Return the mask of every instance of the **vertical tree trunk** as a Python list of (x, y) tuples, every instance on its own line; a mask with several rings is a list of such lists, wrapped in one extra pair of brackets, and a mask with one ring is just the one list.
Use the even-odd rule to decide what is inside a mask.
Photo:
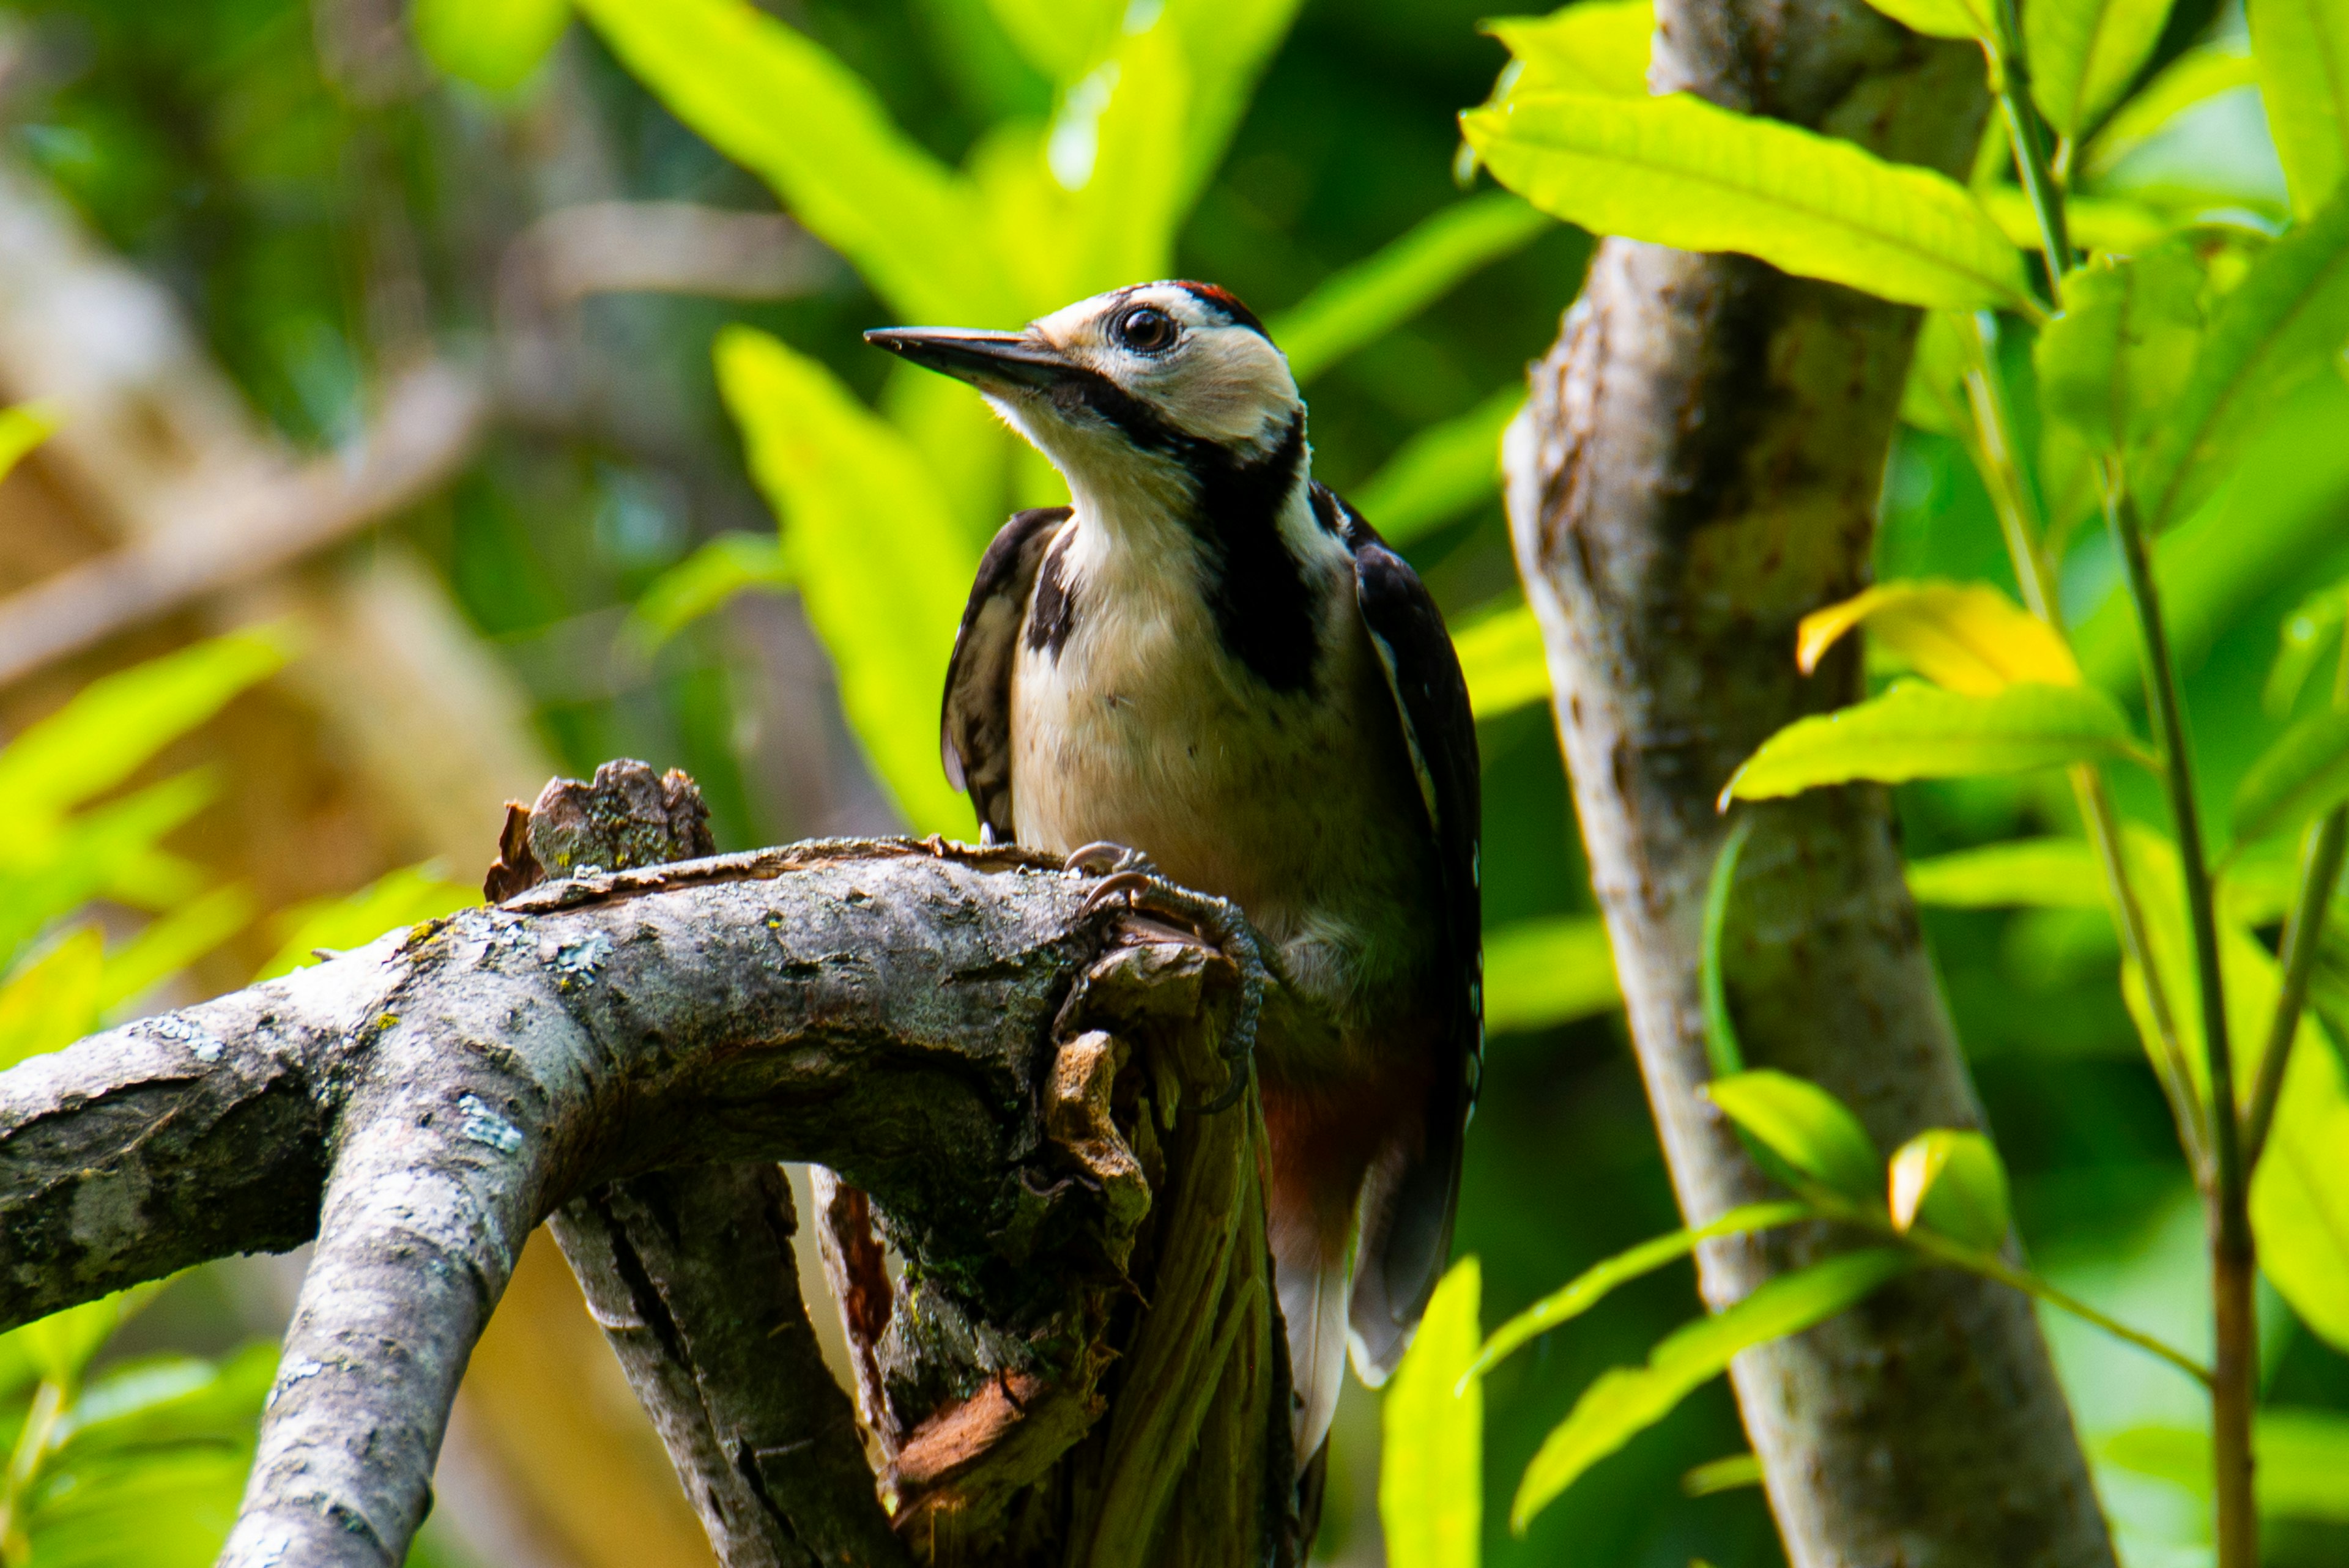
[[(1682, 1208), (1692, 1223), (1762, 1194), (1763, 1180), (1696, 1089), (1707, 1076), (1698, 981), (1704, 891), (1724, 826), (1714, 799), (1737, 763), (1782, 724), (1857, 696), (1859, 665), (1851, 646), (1806, 680), (1792, 662), (1796, 620), (1866, 583), (1880, 480), (1917, 315), (1837, 287), (1790, 279), (1753, 260), (1607, 240), (1507, 444), (1508, 499), (1520, 569), (1545, 631), (1563, 747), (1649, 1091)], [(2004, 1288), (1945, 1271), (1915, 1276), (1822, 1328), (1740, 1357), (1733, 1380), (1795, 1564), (2109, 1565), (2115, 1559), (2030, 1304)], [(1923, 1127), (1976, 1125), (1981, 1117), (1906, 890), (1885, 791), (1870, 787), (1819, 792), (1761, 809), (1740, 875), (1725, 952), (1732, 1003), (1749, 1060), (1815, 1078), (1851, 1103), (1886, 1150)], [(1957, 171), (1971, 155), (1985, 106), (1979, 53), (1917, 39), (1851, 0), (1661, 0), (1651, 85), (1849, 136), (1883, 154)], [(1709, 1245), (1701, 1255), (1702, 1290), (1716, 1309), (1841, 1243), (1820, 1232)]]

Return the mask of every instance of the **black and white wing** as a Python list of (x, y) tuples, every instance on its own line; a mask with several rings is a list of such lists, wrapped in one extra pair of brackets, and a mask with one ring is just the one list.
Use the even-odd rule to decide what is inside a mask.
[(1337, 531), (1355, 559), (1357, 603), (1381, 661), (1417, 777), (1436, 856), (1449, 987), (1419, 1149), (1407, 1150), (1378, 1233), (1364, 1234), (1350, 1316), (1357, 1344), (1380, 1372), (1401, 1354), (1448, 1258), (1459, 1182), (1463, 1135), (1482, 1076), (1483, 1010), (1480, 892), (1481, 789), (1479, 754), (1468, 692), (1443, 616), (1419, 577), (1341, 498), (1316, 484), (1316, 508), (1337, 519)]
[(1042, 558), (1071, 510), (1061, 507), (1027, 510), (1014, 514), (994, 538), (982, 559), (963, 617), (946, 678), (942, 717), (942, 760), (951, 785), (968, 793), (987, 842), (1009, 842), (1013, 837), (1010, 724), (1010, 681), (1018, 644)]

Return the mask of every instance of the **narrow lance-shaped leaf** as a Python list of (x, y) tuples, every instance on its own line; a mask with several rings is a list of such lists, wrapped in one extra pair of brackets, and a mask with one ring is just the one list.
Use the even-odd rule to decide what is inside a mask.
[(864, 407), (819, 363), (754, 330), (737, 327), (721, 334), (715, 351), (720, 391), (745, 436), (752, 473), (782, 519), (785, 552), (808, 615), (838, 670), (843, 709), (877, 772), (916, 831), (969, 832), (970, 809), (948, 786), (938, 762), (937, 701), (964, 601), (977, 569), (978, 552), (929, 483), (922, 460), (895, 430)]
[(1865, 625), (1873, 641), (1943, 689), (1986, 696), (2021, 683), (2078, 685), (2079, 668), (2059, 634), (1988, 584), (1927, 581), (1889, 583), (1805, 616), (1797, 626), (1797, 667), (1810, 674), (1830, 646), (1855, 626)]
[(2337, 200), (2263, 251), (2218, 309), (2180, 391), (2163, 410), (2141, 461), (2130, 465), (2130, 480), (2147, 528), (2158, 532), (2183, 520), (2221, 482), (2248, 439), (2300, 388), (2325, 372), (2349, 337), (2349, 201)]
[(2232, 828), (2239, 843), (2294, 830), (2349, 798), (2349, 715), (2328, 709), (2295, 722), (2253, 762), (2241, 779), (2233, 802)]
[(2068, 425), (2095, 450), (2116, 453), (2134, 449), (2163, 418), (2190, 375), (2203, 328), (2198, 300), (2204, 282), (2189, 246), (2171, 243), (2125, 262), (2100, 261), (2073, 271), (2062, 283), (2063, 314), (2043, 330), (2033, 349), (2044, 409)]
[(1512, 95), (1565, 92), (1643, 97), (1648, 93), (1647, 75), (1655, 25), (1651, 0), (1578, 0), (1543, 17), (1501, 17), (1482, 23), (1482, 30), (1499, 40), (1513, 56), (1513, 66), (1503, 77), (1493, 100), (1495, 106)]
[(1370, 256), (1325, 278), (1307, 297), (1268, 324), (1271, 335), (1283, 350), (1297, 379), (1303, 383), (1423, 310), (1480, 268), (1518, 251), (1553, 225), (1555, 221), (1507, 192), (1488, 191), (1442, 208)]
[(1550, 694), (1547, 657), (1537, 620), (1530, 607), (1521, 603), (1467, 620), (1453, 634), (1476, 717), (1483, 719), (1547, 699)]
[(1988, 38), (1993, 35), (1985, 0), (1868, 0), (1874, 8), (1916, 32), (1940, 38)]
[(1794, 273), (1826, 279), (1902, 303), (1951, 309), (2010, 308), (2035, 314), (2018, 254), (1967, 190), (1932, 170), (1888, 162), (1852, 144), (1782, 123), (1733, 113), (1683, 93), (1651, 99), (1556, 94), (1512, 97), (1506, 108), (1464, 114), (1464, 133), (1496, 179), (1548, 212), (1594, 231), (1694, 250), (1741, 252)]
[(316, 962), (316, 949), (341, 952), (359, 948), (394, 930), (481, 903), (480, 888), (447, 881), (440, 862), (426, 862), (391, 871), (354, 893), (310, 901), (282, 912), (270, 923), (281, 944), (275, 954), (254, 974), (254, 983), (274, 978)]
[(1684, 1326), (1655, 1347), (1644, 1367), (1611, 1369), (1586, 1390), (1567, 1419), (1548, 1436), (1524, 1475), (1512, 1509), (1512, 1528), (1521, 1534), (1537, 1513), (1592, 1466), (1666, 1415), (1690, 1392), (1726, 1368), (1736, 1353), (1807, 1329), (1841, 1313), (1900, 1274), (1909, 1265), (1909, 1256), (1897, 1249), (1871, 1249), (1841, 1255), (1772, 1280), (1728, 1310)]
[(780, 588), (789, 583), (788, 569), (775, 534), (726, 531), (707, 542), (683, 561), (665, 572), (644, 591), (630, 612), (625, 636), (639, 653), (649, 655), (688, 624), (719, 608), (739, 593), (753, 587)]
[(2246, 8), (2252, 49), (2271, 132), (2285, 173), (2294, 212), (2303, 218), (2320, 210), (2338, 192), (2345, 162), (2349, 164), (2349, 14), (2334, 0), (2250, 0)]
[(2036, 0), (2023, 8), (2023, 25), (2033, 99), (2060, 136), (2075, 139), (2093, 126), (2134, 78), (2158, 42), (2170, 7), (2168, 0)]
[(2047, 837), (1997, 843), (1909, 862), (1906, 874), (1912, 896), (1921, 904), (1966, 908), (2034, 907), (2103, 909), (2106, 902), (2102, 870), (2094, 851), (2084, 839)]
[(1418, 431), (1368, 480), (1350, 492), (1356, 506), (1390, 543), (1406, 544), (1494, 495), (1499, 487), (1500, 443), (1506, 428), (1526, 403), (1523, 384), (1512, 383), (1465, 413)]
[(1702, 1227), (1683, 1229), (1645, 1242), (1595, 1265), (1508, 1320), (1490, 1336), (1464, 1377), (1478, 1377), (1526, 1343), (1589, 1310), (1616, 1288), (1688, 1256), (1704, 1241), (1775, 1228), (1813, 1217), (1813, 1210), (1801, 1202), (1783, 1202), (1738, 1206)]
[(2092, 179), (2106, 174), (2179, 114), (2220, 94), (2250, 85), (2256, 79), (2254, 62), (2236, 40), (2188, 50), (2118, 108), (2093, 138), (2084, 157), (2075, 160)]
[[(2332, 1410), (2270, 1407), (2256, 1413), (2255, 1439), (2257, 1501), (2261, 1511), (2273, 1517), (2349, 1523), (2349, 1417)], [(2211, 1462), (2209, 1432), (2186, 1427), (2141, 1426), (2112, 1434), (2098, 1445), (2097, 1459), (2116, 1468), (2174, 1484), (2199, 1500), (2206, 1492)]]
[(2271, 716), (2282, 717), (2290, 712), (2313, 667), (2342, 634), (2344, 617), (2349, 617), (2349, 583), (2336, 583), (2311, 594), (2281, 624), (2278, 652), (2262, 694), (2262, 706)]
[(1517, 923), (1491, 933), (1485, 937), (1484, 961), (1485, 1018), (1487, 1030), (1495, 1035), (1552, 1026), (1611, 1010), (1620, 1001), (1605, 922), (1596, 915), (1571, 915)]
[(1127, 0), (988, 0), (988, 8), (1022, 57), (1046, 77), (1062, 84), (1074, 79), (1105, 55), (1128, 8)]
[(2103, 758), (2144, 760), (2122, 712), (2107, 695), (2085, 686), (2020, 684), (1984, 696), (1944, 691), (1920, 682), (1905, 680), (1873, 700), (1795, 722), (1774, 736), (1732, 777), (1722, 799), (1771, 798), (1795, 794), (1815, 787), (1862, 779), (1896, 783), (1914, 779), (1996, 775)]
[[(2074, 195), (2065, 199), (2066, 228), (2075, 248), (2086, 253), (2134, 254), (2182, 227), (2186, 217), (2122, 198)], [(2044, 250), (2045, 237), (2029, 194), (2017, 186), (2000, 185), (1976, 189), (1973, 193), (2007, 239), (2018, 247), (2034, 251)]]
[(1382, 1402), (1380, 1509), (1387, 1562), (1393, 1568), (1476, 1568), (1481, 1547), (1483, 1388), (1481, 1381), (1465, 1375), (1479, 1345), (1480, 1270), (1475, 1257), (1455, 1264), (1435, 1288), (1411, 1346), (1387, 1387)]
[(2009, 1185), (2005, 1169), (1990, 1140), (1980, 1132), (1938, 1128), (1917, 1135), (1898, 1150), (1889, 1164), (1889, 1208), (1896, 1229), (1905, 1233), (1918, 1225), (1982, 1251), (1995, 1251), (2002, 1244), (2011, 1223)]
[(1868, 1204), (1881, 1200), (1885, 1166), (1857, 1117), (1833, 1094), (1807, 1080), (1765, 1068), (1714, 1079), (1701, 1091), (1740, 1130), (1796, 1174), (1842, 1195)]

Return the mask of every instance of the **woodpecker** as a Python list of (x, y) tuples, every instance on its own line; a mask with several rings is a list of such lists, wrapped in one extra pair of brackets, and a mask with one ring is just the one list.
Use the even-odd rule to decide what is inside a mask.
[(1268, 1044), (1256, 1061), (1271, 1159), (1268, 1224), (1294, 1382), (1296, 1454), (1307, 1461), (1327, 1436), (1350, 1344), (1359, 1375), (1376, 1387), (1401, 1359), (1449, 1253), (1464, 1127), (1477, 1089), (1482, 1042), (1478, 760), (1467, 693), (1443, 618), (1417, 575), (1345, 501), (1310, 478), (1305, 408), (1286, 359), (1246, 305), (1214, 285), (1161, 281), (1071, 304), (1018, 332), (897, 327), (865, 334), (874, 345), (970, 384), (1064, 476), (1073, 505), (1017, 512), (985, 552), (946, 678), (942, 747), (948, 777), (971, 798), (986, 836), (1068, 856), (1103, 843), (1129, 847), (1174, 882), (1237, 902), (1268, 945), (1268, 964), (1330, 1026), (1316, 1040)]

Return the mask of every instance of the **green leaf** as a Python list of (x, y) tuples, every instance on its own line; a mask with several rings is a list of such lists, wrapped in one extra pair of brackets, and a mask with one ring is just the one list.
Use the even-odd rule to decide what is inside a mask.
[[(2271, 1516), (2349, 1524), (2349, 1417), (2336, 1411), (2271, 1407), (2257, 1412), (2254, 1439), (2256, 1496), (2261, 1511)], [(2199, 1497), (2207, 1495), (2211, 1460), (2208, 1432), (2189, 1428), (2142, 1426), (2114, 1433), (2097, 1445), (2097, 1458), (2113, 1467), (2174, 1484)]]
[(1912, 896), (1920, 904), (1963, 908), (2033, 907), (2088, 910), (2106, 907), (2103, 871), (2093, 849), (2084, 839), (2044, 837), (1996, 843), (1909, 862), (1906, 874)]
[(2292, 394), (2325, 372), (2349, 337), (2349, 201), (2335, 201), (2260, 253), (2241, 281), (2220, 303), (2180, 392), (2164, 410), (2141, 461), (2130, 465), (2131, 482), (2147, 531), (2158, 533), (2184, 520), (2225, 479), (2249, 438), (2271, 419)]
[(2247, 14), (2251, 46), (2270, 129), (2284, 170), (2295, 214), (2304, 218), (2323, 208), (2339, 190), (2345, 158), (2349, 158), (2349, 16), (2336, 0), (2248, 0)]
[(2171, 243), (2129, 261), (2098, 261), (2071, 272), (2062, 283), (2063, 313), (2043, 330), (2033, 349), (2044, 409), (2072, 427), (2095, 449), (2114, 452), (2136, 449), (2164, 418), (2191, 372), (2203, 328), (2199, 301), (2204, 280), (2189, 245)]
[(1549, 699), (1549, 678), (1541, 631), (1531, 607), (1520, 603), (1469, 618), (1453, 635), (1476, 718), (1483, 719)]
[(1382, 1399), (1380, 1512), (1390, 1568), (1475, 1568), (1481, 1559), (1483, 1387), (1465, 1373), (1479, 1346), (1480, 1266), (1475, 1257), (1454, 1264), (1437, 1286), (1409, 1349), (1389, 1384)]
[(1465, 413), (1418, 431), (1383, 466), (1353, 491), (1355, 505), (1390, 543), (1404, 546), (1497, 493), (1500, 476), (1500, 443), (1506, 430), (1526, 402), (1523, 386), (1513, 382)]
[(1916, 32), (1934, 37), (1989, 39), (1994, 33), (1986, 7), (1977, 0), (1868, 0), (1874, 8)]
[(1995, 1252), (2003, 1244), (2012, 1219), (2007, 1172), (1990, 1139), (1979, 1132), (1938, 1128), (1917, 1135), (1897, 1150), (1889, 1164), (1889, 1207), (1895, 1227), (1904, 1233), (1918, 1225), (1982, 1251)]
[[(2349, 1353), (2349, 1164), (2342, 1157), (2349, 1146), (2349, 1092), (2341, 1053), (2328, 1047), (2322, 1026), (2305, 1018), (2294, 1044), (2268, 1144), (2253, 1176), (2250, 1207), (2262, 1272), (2308, 1327), (2339, 1352)], [(2230, 1022), (2244, 1041), (2262, 1040), (2277, 983), (2274, 962), (2253, 936), (2233, 926), (2225, 948)], [(2248, 1024), (2261, 1032), (2242, 1033)]]
[[(2067, 232), (2076, 249), (2092, 253), (2134, 254), (2179, 228), (2178, 217), (2126, 198), (2074, 196), (2065, 199)], [(2028, 193), (2014, 185), (1977, 187), (1973, 193), (2012, 244), (2032, 251), (2044, 250), (2044, 235)]]
[(2278, 652), (2262, 694), (2262, 707), (2273, 717), (2288, 716), (2316, 662), (2341, 634), (2344, 618), (2349, 618), (2349, 584), (2337, 583), (2312, 593), (2284, 620), (2280, 628)]
[(280, 912), (272, 921), (273, 934), (279, 937), (278, 952), (253, 976), (255, 985), (317, 962), (316, 950), (344, 952), (363, 947), (388, 933), (481, 903), (480, 889), (447, 881), (440, 862), (429, 861), (388, 872), (361, 890), (347, 895), (308, 901)]
[(1480, 24), (1480, 29), (1501, 41), (1514, 57), (1514, 70), (1506, 73), (1493, 101), (1497, 106), (1514, 93), (1570, 92), (1642, 98), (1648, 93), (1647, 75), (1655, 26), (1651, 0), (1581, 0), (1542, 17), (1495, 17)]
[(1568, 915), (1518, 923), (1498, 930), (1485, 939), (1485, 1021), (1489, 1032), (1499, 1034), (1548, 1027), (1609, 1011), (1621, 1004), (1604, 920), (1595, 915)]
[(25, 818), (49, 819), (118, 785), (169, 742), (205, 721), (234, 696), (281, 667), (289, 655), (289, 643), (280, 631), (239, 631), (93, 681), (57, 712), (27, 727), (0, 751), (0, 818), (19, 826)]
[(1693, 250), (1742, 252), (1794, 273), (1843, 284), (1897, 302), (1951, 309), (2008, 308), (2035, 315), (2019, 255), (1969, 191), (1935, 170), (1882, 160), (1855, 145), (1772, 120), (1734, 114), (1684, 93), (1648, 99), (1554, 94), (1513, 98), (1506, 108), (1468, 111), (1461, 121), (1468, 140), (1499, 181), (1547, 211), (1590, 230)]
[(2119, 108), (2090, 141), (2085, 156), (2076, 160), (2090, 178), (2102, 178), (2179, 114), (2222, 93), (2251, 85), (2255, 79), (2254, 62), (2235, 40), (2195, 48), (2180, 56)]
[(987, 237), (990, 228), (971, 187), (904, 134), (866, 84), (815, 42), (742, 0), (666, 0), (655, 6), (630, 0), (579, 0), (579, 6), (625, 67), (657, 94), (670, 111), (722, 153), (766, 181), (799, 221), (850, 261), (895, 311), (910, 319), (976, 326), (1013, 325), (1028, 314)]
[(0, 1071), (36, 1056), (51, 1053), (95, 1031), (99, 1025), (103, 938), (97, 927), (85, 927), (67, 935), (37, 960), (26, 965), (0, 988)]
[(5, 1337), (22, 1351), (44, 1378), (67, 1387), (76, 1384), (89, 1362), (123, 1323), (141, 1310), (161, 1287), (161, 1282), (150, 1282), (60, 1311), (10, 1331)]
[(922, 460), (895, 429), (864, 407), (820, 363), (755, 330), (735, 326), (719, 335), (715, 352), (720, 391), (744, 435), (753, 476), (783, 521), (783, 548), (808, 617), (836, 665), (843, 709), (882, 781), (915, 830), (969, 834), (974, 821), (968, 802), (949, 787), (938, 764), (936, 708), (948, 658), (980, 552), (936, 491)]
[(1972, 418), (1962, 383), (1971, 356), (1963, 335), (1972, 331), (1968, 317), (1954, 312), (1928, 312), (1920, 329), (1899, 408), (1899, 418), (1913, 428), (1963, 439), (1972, 428)]
[(1800, 1176), (1816, 1181), (1838, 1194), (1870, 1205), (1881, 1202), (1885, 1188), (1885, 1167), (1865, 1129), (1841, 1100), (1816, 1084), (1775, 1069), (1762, 1068), (1714, 1079), (1701, 1091), (1744, 1132)]
[(2023, 32), (2033, 99), (2060, 137), (2075, 139), (2093, 126), (2134, 79), (2158, 40), (2170, 7), (2168, 0), (2033, 0), (2023, 8)]
[(1128, 7), (1128, 0), (988, 0), (988, 9), (1022, 56), (1038, 70), (1056, 82), (1071, 82), (1107, 53)]
[(1728, 1456), (1694, 1467), (1682, 1474), (1681, 1485), (1684, 1496), (1695, 1498), (1763, 1484), (1764, 1475), (1758, 1456), (1749, 1452)]
[(790, 582), (781, 545), (774, 534), (729, 531), (711, 539), (679, 563), (660, 574), (645, 591), (631, 610), (624, 635), (643, 654), (656, 650), (686, 626), (718, 609), (740, 592), (752, 587), (782, 588)]
[(1745, 1205), (1729, 1211), (1703, 1226), (1680, 1230), (1641, 1243), (1592, 1266), (1565, 1285), (1509, 1319), (1486, 1340), (1464, 1376), (1475, 1378), (1534, 1338), (1585, 1313), (1623, 1284), (1640, 1278), (1691, 1254), (1702, 1242), (1793, 1224), (1813, 1217), (1813, 1210), (1801, 1202), (1781, 1202)]
[(2081, 674), (2062, 635), (1989, 584), (1919, 579), (1878, 584), (1853, 597), (1806, 615), (1797, 625), (1796, 664), (1806, 675), (1813, 672), (1826, 651), (1851, 629), (1865, 624), (1873, 645), (1946, 690), (1986, 696), (2018, 684), (2077, 685)]
[(281, 1346), (266, 1341), (249, 1344), (220, 1362), (180, 1356), (152, 1357), (111, 1367), (84, 1388), (60, 1421), (56, 1443), (60, 1461), (68, 1467), (109, 1454), (170, 1443), (251, 1441), (281, 1357)]
[(1442, 208), (1370, 256), (1326, 277), (1306, 298), (1269, 323), (1270, 335), (1284, 351), (1297, 381), (1308, 383), (1331, 366), (1420, 313), (1484, 266), (1520, 250), (1554, 224), (1552, 219), (1506, 192), (1488, 191)]
[(1641, 1368), (1617, 1368), (1605, 1374), (1586, 1390), (1564, 1423), (1551, 1432), (1525, 1472), (1512, 1509), (1512, 1528), (1521, 1536), (1533, 1518), (1593, 1465), (1669, 1413), (1687, 1394), (1721, 1372), (1742, 1350), (1804, 1331), (1846, 1310), (1904, 1272), (1909, 1259), (1897, 1249), (1870, 1249), (1840, 1255), (1768, 1281), (1735, 1306), (1682, 1327), (1658, 1346)]
[(53, 405), (29, 402), (0, 409), (0, 479), (5, 479), (26, 455), (44, 442), (59, 427), (60, 414)]
[(2109, 696), (2090, 687), (2023, 683), (1984, 696), (1944, 691), (1920, 682), (1904, 680), (1872, 700), (1795, 722), (1774, 736), (1733, 776), (1722, 799), (1785, 797), (1823, 785), (1868, 779), (1889, 783), (1916, 779), (1996, 775), (2100, 758), (2143, 759), (2122, 713)]
[(571, 18), (570, 0), (413, 0), (409, 12), (409, 28), (421, 52), (443, 73), (498, 95), (509, 94), (531, 77), (555, 45)]
[(243, 884), (233, 884), (210, 891), (161, 914), (119, 951), (108, 956), (99, 990), (99, 1005), (109, 1014), (146, 993), (243, 930), (260, 911), (253, 892)]
[(2239, 785), (2233, 803), (2232, 828), (2237, 841), (2243, 842), (2295, 830), (2349, 797), (2349, 715), (2327, 709), (2294, 723), (2252, 763)]

